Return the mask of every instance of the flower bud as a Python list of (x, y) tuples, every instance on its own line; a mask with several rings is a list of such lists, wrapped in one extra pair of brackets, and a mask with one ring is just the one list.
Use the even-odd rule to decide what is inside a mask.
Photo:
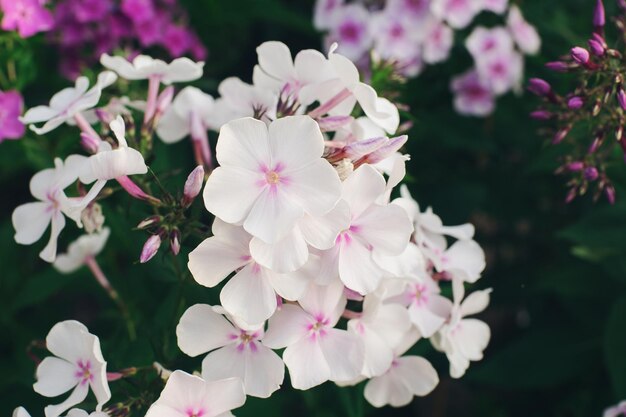
[(567, 165), (567, 169), (570, 171), (574, 172), (581, 171), (584, 167), (584, 163), (581, 161), (576, 161), (568, 164)]
[(180, 232), (178, 229), (174, 229), (170, 234), (169, 238), (170, 242), (170, 248), (171, 252), (175, 255), (178, 255), (180, 251)]
[(545, 67), (553, 71), (560, 72), (566, 72), (570, 70), (571, 66), (568, 64), (564, 62), (560, 61), (552, 61), (554, 62), (549, 62), (545, 64)]
[(187, 208), (199, 194), (202, 188), (203, 183), (204, 179), (204, 169), (202, 165), (199, 165), (191, 172), (186, 180), (184, 187), (182, 205)]
[(611, 185), (609, 184), (604, 188), (605, 195), (608, 201), (611, 205), (615, 204), (616, 198), (615, 188)]
[(592, 110), (592, 116), (596, 116), (599, 114), (602, 107), (602, 102), (601, 100), (597, 100)]
[(161, 238), (159, 234), (157, 234), (149, 237), (145, 243), (142, 249), (140, 256), (140, 263), (146, 263), (155, 256), (159, 249), (161, 244)]
[(619, 8), (623, 9), (621, 10), (626, 10), (626, 0), (618, 0), (617, 3)]
[(599, 57), (604, 55), (605, 51), (605, 49), (598, 41), (594, 39), (590, 39), (588, 42), (589, 47), (592, 54)]
[(318, 124), (322, 132), (330, 132), (335, 131), (348, 124), (352, 122), (354, 118), (350, 116), (328, 116), (319, 119)]
[(174, 95), (174, 86), (168, 86), (162, 91), (157, 100), (156, 109), (156, 113), (160, 115), (164, 113), (167, 109), (171, 103)]
[(553, 114), (545, 110), (538, 110), (530, 113), (530, 117), (536, 120), (548, 120), (552, 118)]
[(565, 199), (565, 203), (568, 204), (572, 202), (576, 197), (578, 194), (578, 190), (576, 187), (572, 187), (567, 194)]
[(595, 181), (599, 176), (599, 174), (597, 168), (593, 167), (586, 167), (584, 171), (584, 176), (587, 181)]
[(621, 143), (622, 141), (623, 134), (624, 130), (623, 123), (621, 123), (617, 128), (615, 132), (615, 137), (617, 141)]
[(81, 132), (81, 139), (80, 143), (83, 148), (89, 153), (94, 154), (98, 152), (99, 146), (102, 141), (99, 137), (95, 137), (89, 133)]
[(604, 139), (604, 135), (605, 134), (601, 133), (595, 137), (588, 150), (588, 153), (591, 154), (595, 153), (599, 148), (602, 144)]
[(573, 96), (575, 97), (571, 97), (568, 101), (568, 107), (573, 110), (577, 110), (583, 107), (584, 103), (583, 99), (582, 98), (578, 96)]
[(552, 144), (556, 145), (557, 144), (563, 141), (565, 138), (569, 133), (571, 129), (571, 126), (567, 126), (556, 133), (553, 139)]
[(162, 219), (162, 217), (157, 215), (154, 215), (143, 220), (135, 227), (138, 229), (146, 229), (146, 228), (154, 226), (160, 223)]
[(527, 88), (530, 92), (540, 97), (548, 95), (551, 91), (551, 86), (545, 80), (538, 78), (530, 78)]
[(626, 110), (626, 93), (621, 85), (618, 89), (617, 94), (617, 99), (619, 104), (622, 109), (622, 110)]
[(111, 125), (109, 124), (115, 120), (115, 119), (114, 115), (109, 111), (103, 108), (96, 108), (95, 111), (96, 116), (102, 124), (107, 125), (105, 126)]
[(602, 0), (597, 0), (596, 6), (594, 10), (593, 20), (593, 24), (595, 28), (603, 28), (605, 25), (605, 11), (604, 7), (603, 2)]
[(579, 47), (575, 47), (571, 49), (571, 56), (573, 60), (582, 65), (584, 65), (588, 63), (590, 58), (590, 54), (589, 53), (585, 48)]

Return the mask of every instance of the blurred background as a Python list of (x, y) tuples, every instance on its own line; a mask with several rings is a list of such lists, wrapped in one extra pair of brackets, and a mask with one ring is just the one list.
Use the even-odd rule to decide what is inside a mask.
[[(481, 363), (473, 363), (465, 377), (457, 381), (448, 377), (447, 360), (426, 342), (417, 343), (416, 352), (430, 359), (439, 372), (441, 382), (432, 394), (401, 409), (373, 409), (362, 397), (363, 386), (340, 389), (329, 383), (306, 392), (293, 390), (288, 383), (268, 400), (249, 399), (236, 416), (386, 416), (579, 417), (600, 416), (603, 409), (626, 397), (626, 170), (618, 165), (612, 177), (617, 188), (617, 203), (613, 206), (584, 197), (566, 205), (564, 180), (554, 175), (557, 153), (538, 132), (541, 126), (527, 117), (538, 101), (529, 94), (509, 95), (499, 100), (494, 115), (484, 119), (462, 117), (453, 110), (449, 79), (469, 67), (472, 58), (458, 41), (448, 62), (430, 67), (405, 85), (399, 101), (409, 106), (414, 119), (407, 148), (410, 156), (408, 186), (423, 209), (430, 205), (446, 224), (475, 223), (478, 240), (487, 254), (487, 269), (476, 288), (493, 288), (492, 304), (480, 317), (492, 328), (492, 340)], [(185, 306), (218, 299), (216, 292), (177, 280), (174, 268), (185, 268), (187, 254), (199, 242), (186, 240), (177, 266), (167, 256), (160, 255), (144, 266), (137, 262), (146, 234), (131, 230), (146, 214), (123, 196), (116, 196), (118, 213), (104, 211), (113, 234), (99, 259), (111, 281), (129, 305), (138, 325), (138, 340), (128, 341), (116, 308), (84, 269), (72, 275), (60, 275), (37, 257), (40, 246), (19, 246), (14, 242), (10, 216), (14, 207), (30, 200), (27, 184), (34, 171), (50, 165), (51, 155), (69, 152), (76, 139), (62, 134), (54, 141), (31, 135), (20, 141), (7, 141), (0, 146), (0, 376), (0, 414), (7, 416), (17, 405), (23, 405), (38, 417), (45, 403), (32, 389), (35, 364), (26, 352), (32, 340), (43, 339), (55, 322), (75, 317), (101, 337), (103, 352), (111, 370), (160, 362), (166, 367), (192, 369), (201, 359), (183, 359), (176, 345), (174, 328)], [(294, 51), (306, 48), (322, 49), (321, 35), (312, 27), (312, 0), (185, 0), (191, 24), (208, 51), (204, 78), (196, 84), (213, 95), (220, 80), (232, 74), (250, 82), (258, 44), (267, 40), (281, 40)], [(555, 76), (543, 68), (544, 63), (558, 58), (576, 44), (583, 44), (590, 32), (593, 0), (528, 0), (516, 2), (542, 37), (542, 53), (526, 60), (526, 75), (543, 77), (565, 92), (568, 77)], [(24, 92), (28, 107), (43, 102), (68, 83), (55, 70), (58, 58), (55, 51), (35, 43), (29, 75), (32, 81)], [(153, 168), (177, 166), (185, 168), (167, 178), (166, 186), (178, 190), (193, 165), (186, 142), (167, 148), (158, 142)], [(115, 388), (131, 396), (138, 391), (134, 384), (123, 382)], [(478, 21), (489, 25), (489, 16), (479, 16)], [(608, 15), (615, 5), (607, 1)], [(65, 235), (61, 249), (71, 240)], [(201, 214), (201, 203), (193, 207)]]

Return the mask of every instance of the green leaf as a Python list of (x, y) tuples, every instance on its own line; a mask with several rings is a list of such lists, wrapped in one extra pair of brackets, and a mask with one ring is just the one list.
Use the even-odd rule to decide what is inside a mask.
[(621, 297), (614, 305), (606, 326), (604, 345), (605, 356), (608, 370), (611, 377), (614, 391), (617, 398), (626, 398), (626, 297)]

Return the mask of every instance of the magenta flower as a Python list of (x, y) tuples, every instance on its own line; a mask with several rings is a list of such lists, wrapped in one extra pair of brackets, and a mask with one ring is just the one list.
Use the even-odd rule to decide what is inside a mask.
[(171, 23), (166, 29), (162, 41), (162, 43), (172, 57), (180, 57), (189, 50), (193, 40), (192, 35), (186, 28)]
[(44, 8), (38, 0), (0, 0), (0, 8), (4, 14), (1, 24), (1, 29), (9, 31), (13, 30), (17, 31), (22, 38), (26, 38), (32, 36), (37, 33), (50, 30), (53, 26), (54, 21), (51, 12)]
[(19, 139), (25, 134), (25, 127), (23, 123), (19, 121), (19, 116), (21, 115), (23, 108), (23, 100), (19, 92), (15, 91), (10, 91), (4, 92), (0, 91), (0, 143), (6, 139)]
[(121, 9), (125, 15), (129, 17), (134, 23), (139, 23), (154, 19), (156, 13), (154, 5), (152, 0), (122, 0)]

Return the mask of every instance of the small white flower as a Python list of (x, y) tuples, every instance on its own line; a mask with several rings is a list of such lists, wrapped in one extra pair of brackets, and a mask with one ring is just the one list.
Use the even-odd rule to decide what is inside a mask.
[[(75, 83), (75, 87), (69, 87), (59, 92), (52, 97), (48, 106), (39, 106), (29, 109), (21, 119), (22, 122), (30, 125), (31, 130), (40, 135), (50, 132), (82, 112), (91, 109), (97, 105), (100, 99), (102, 89), (112, 84), (116, 81), (117, 77), (112, 71), (105, 71), (99, 74), (96, 84), (90, 90), (88, 77), (78, 77)], [(39, 122), (46, 122), (43, 126), (39, 128), (33, 125)]]
[(168, 379), (166, 385), (157, 401), (147, 410), (146, 417), (216, 417), (227, 413), (231, 410), (242, 406), (245, 402), (245, 395), (242, 381), (238, 378), (231, 378), (208, 382), (197, 376), (191, 375), (176, 369)]
[(166, 143), (174, 143), (179, 141), (194, 131), (194, 129), (202, 129), (205, 131), (212, 127), (212, 123), (214, 100), (211, 96), (194, 87), (186, 87), (180, 91), (172, 103), (160, 119), (157, 128), (157, 135)]
[(46, 417), (57, 417), (70, 408), (84, 400), (91, 389), (96, 397), (97, 403), (96, 411), (101, 411), (103, 405), (112, 397), (107, 383), (106, 364), (102, 356), (98, 337), (90, 333), (82, 323), (72, 320), (68, 320), (56, 324), (50, 331), (46, 339), (46, 345), (48, 350), (56, 356), (48, 356), (38, 365), (36, 374), (37, 380), (33, 387), (36, 392), (47, 397), (56, 397), (72, 389), (70, 396), (60, 404), (46, 406), (45, 411)]
[(238, 377), (243, 381), (246, 394), (255, 397), (266, 398), (279, 388), (283, 381), (284, 375), (284, 365), (280, 357), (270, 349), (264, 346), (262, 342), (264, 332), (262, 327), (247, 329), (240, 328), (233, 319), (229, 320), (221, 315), (226, 312), (219, 306), (212, 307), (204, 304), (197, 304), (188, 308), (181, 318), (176, 329), (179, 347), (182, 351), (191, 356), (196, 356), (209, 352), (202, 364), (202, 377), (209, 382), (231, 377)]
[(128, 80), (138, 80), (154, 78), (167, 85), (178, 82), (187, 82), (195, 80), (202, 77), (204, 62), (195, 62), (185, 57), (175, 59), (169, 64), (161, 60), (145, 55), (139, 55), (130, 62), (125, 58), (118, 56), (111, 56), (107, 54), (103, 54), (100, 59), (101, 64), (105, 67), (115, 72), (121, 77)]
[(72, 273), (84, 265), (87, 258), (94, 257), (100, 253), (104, 247), (111, 231), (107, 228), (103, 228), (100, 232), (91, 234), (83, 235), (69, 245), (67, 253), (58, 255), (53, 265), (60, 272), (67, 274)]

